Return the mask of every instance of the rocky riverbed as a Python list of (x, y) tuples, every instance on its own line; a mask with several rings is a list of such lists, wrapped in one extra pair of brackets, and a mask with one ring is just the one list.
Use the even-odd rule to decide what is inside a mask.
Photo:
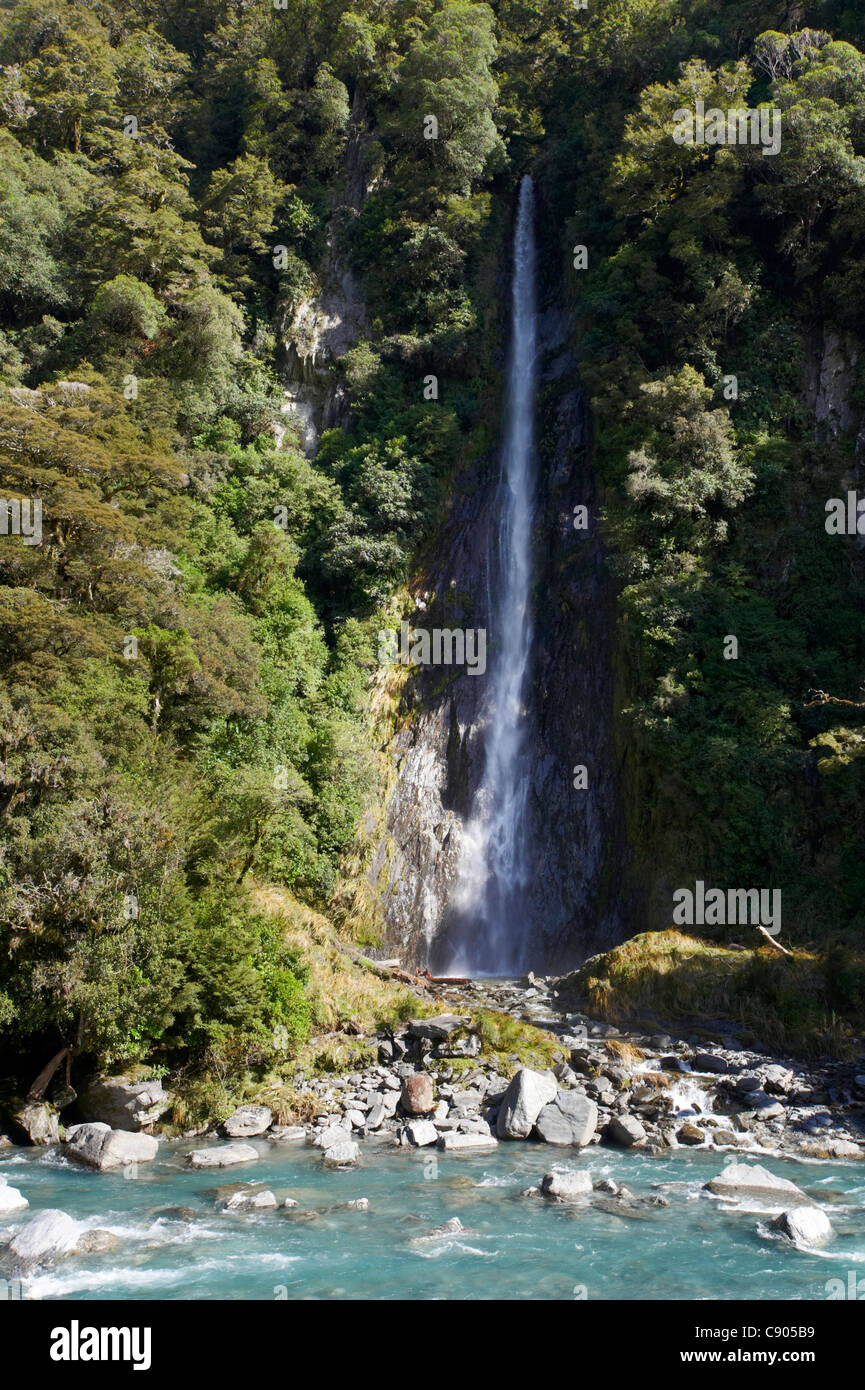
[[(414, 1021), (380, 1040), (378, 1065), (365, 1071), (303, 1082), (323, 1112), (303, 1133), (325, 1151), (335, 1143), (387, 1138), (396, 1144), (470, 1149), (518, 1138), (568, 1148), (605, 1143), (660, 1153), (683, 1145), (817, 1159), (865, 1157), (865, 1055), (855, 1063), (825, 1060), (812, 1066), (743, 1047), (732, 1033), (712, 1042), (627, 1031), (557, 1010), (555, 982), (531, 978), (521, 982), (477, 982), (437, 988), (440, 1003), (448, 1006), (439, 1016)], [(521, 1068), (509, 1083), (499, 1064), (483, 1061), (479, 1036), (465, 1025), (479, 1008), (500, 1012), (543, 1029), (559, 1041), (549, 1069)], [(275, 1139), (300, 1137), (296, 1127), (284, 1132), (268, 1123), (245, 1134), (268, 1132)], [(240, 1134), (234, 1119), (227, 1132)], [(253, 1124), (265, 1124), (263, 1112)]]
[[(727, 1030), (713, 1040), (628, 1032), (559, 1009), (556, 980), (522, 979), (430, 984), (440, 1012), (379, 1034), (376, 1063), (347, 1074), (295, 1078), (298, 1099), (315, 1117), (305, 1124), (281, 1124), (268, 1104), (244, 1104), (226, 1119), (185, 1135), (186, 1143), (161, 1144), (157, 1129), (171, 1102), (158, 1080), (101, 1080), (88, 1092), (84, 1110), (104, 1116), (66, 1127), (62, 1137), (50, 1107), (36, 1105), (16, 1123), (29, 1122), (50, 1159), (98, 1172), (130, 1175), (152, 1163), (163, 1147), (191, 1170), (230, 1171), (241, 1180), (217, 1191), (219, 1209), (239, 1215), (299, 1206), (256, 1182), (255, 1169), (269, 1149), (313, 1148), (322, 1170), (352, 1170), (388, 1151), (424, 1151), (429, 1155), (483, 1155), (515, 1145), (536, 1150), (542, 1170), (522, 1195), (546, 1203), (591, 1205), (634, 1220), (669, 1205), (664, 1190), (635, 1196), (626, 1183), (591, 1175), (588, 1164), (571, 1160), (614, 1149), (669, 1160), (678, 1150), (718, 1152), (718, 1170), (704, 1187), (718, 1201), (759, 1201), (772, 1216), (774, 1232), (801, 1248), (827, 1245), (834, 1238), (830, 1219), (804, 1190), (765, 1167), (770, 1158), (845, 1161), (865, 1158), (865, 1065), (825, 1059), (809, 1066), (745, 1047)], [(4, 1265), (17, 1267), (72, 1253), (98, 1254), (111, 1249), (110, 1232), (81, 1228), (62, 1211), (27, 1213), (27, 1193), (5, 1180), (0, 1182), (0, 1220), (15, 1219), (5, 1233)], [(523, 1065), (518, 1057), (486, 1056), (477, 1020), (481, 1010), (544, 1029), (548, 1066)], [(14, 1155), (15, 1146), (7, 1137), (0, 1158)]]

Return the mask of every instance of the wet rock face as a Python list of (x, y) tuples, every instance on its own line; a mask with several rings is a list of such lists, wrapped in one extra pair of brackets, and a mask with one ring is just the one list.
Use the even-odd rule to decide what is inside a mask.
[[(568, 317), (558, 309), (560, 286), (539, 286), (539, 406), (536, 423), (541, 470), (533, 533), (534, 640), (526, 701), (525, 775), (529, 784), (526, 832), (529, 862), (537, 867), (525, 892), (526, 967), (562, 972), (640, 928), (629, 900), (627, 851), (615, 783), (616, 759), (612, 737), (614, 597), (598, 530), (586, 415)], [(384, 832), (372, 859), (368, 880), (384, 920), (388, 944), (406, 963), (429, 964), (434, 971), (451, 969), (472, 923), (454, 921), (452, 894), (458, 871), (464, 822), (473, 806), (484, 769), (486, 684), (495, 652), (495, 635), (489, 628), (489, 592), (496, 580), (499, 458), (497, 449), (470, 475), (458, 480), (449, 518), (436, 541), (411, 623), (414, 627), (487, 628), (488, 673), (473, 676), (452, 667), (426, 668), (406, 685), (403, 700), (413, 713), (387, 749), (395, 775)], [(575, 529), (575, 507), (588, 508), (588, 528)], [(588, 788), (574, 788), (575, 767), (587, 768)], [(538, 263), (556, 264), (559, 256), (544, 257), (542, 232)], [(499, 302), (507, 303), (507, 286), (503, 283)]]

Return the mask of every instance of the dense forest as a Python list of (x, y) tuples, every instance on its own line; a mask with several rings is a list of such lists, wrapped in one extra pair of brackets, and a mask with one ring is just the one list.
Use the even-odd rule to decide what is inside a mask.
[[(269, 882), (327, 914), (377, 777), (369, 705), (377, 629), (434, 539), (455, 481), (495, 447), (501, 382), (497, 281), (520, 174), (535, 174), (560, 256), (591, 415), (601, 522), (618, 591), (617, 728), (635, 882), (689, 883), (697, 868), (735, 884), (785, 882), (785, 939), (835, 951), (838, 1007), (854, 987), (865, 923), (863, 550), (857, 538), (827, 535), (825, 502), (855, 489), (865, 463), (865, 354), (865, 21), (858, 4), (696, 0), (357, 0), (41, 0), (0, 7), (0, 492), (42, 527), (0, 537), (0, 1025), (6, 1062), (28, 1080), (63, 1046), (104, 1064), (156, 1057), (169, 1066), (250, 1049), (277, 1027), (300, 1041), (313, 1024), (303, 957), (257, 907), (251, 885)], [(363, 288), (363, 331), (330, 371), (345, 404), (311, 458), (282, 394), (291, 329), (336, 262)], [(752, 146), (677, 145), (670, 136), (675, 111), (702, 98), (707, 106), (779, 108), (784, 139), (773, 158)], [(428, 373), (447, 378), (439, 400), (424, 398)], [(438, 139), (423, 138), (427, 114), (436, 114)]]

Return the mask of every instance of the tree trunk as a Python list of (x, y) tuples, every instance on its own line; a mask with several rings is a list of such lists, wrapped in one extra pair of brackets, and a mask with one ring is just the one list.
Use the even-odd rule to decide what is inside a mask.
[(27, 1094), (27, 1100), (37, 1100), (41, 1099), (49, 1083), (62, 1062), (69, 1057), (72, 1051), (70, 1045), (65, 1045), (46, 1065), (33, 1082)]

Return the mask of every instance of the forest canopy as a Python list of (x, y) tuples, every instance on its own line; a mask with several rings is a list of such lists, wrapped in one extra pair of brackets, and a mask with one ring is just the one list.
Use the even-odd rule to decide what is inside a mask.
[[(0, 9), (0, 497), (41, 502), (41, 538), (0, 535), (0, 1027), (5, 1051), (33, 1073), (61, 1045), (105, 1063), (148, 1057), (194, 1060), (230, 1043), (249, 1048), (279, 1025), (300, 1038), (309, 1026), (303, 964), (253, 906), (249, 883), (270, 880), (325, 911), (370, 792), (375, 748), (366, 713), (377, 620), (434, 536), (459, 470), (487, 457), (496, 437), (501, 361), (498, 276), (517, 176), (531, 168), (543, 193), (544, 245), (579, 330), (582, 380), (591, 405), (604, 531), (619, 585), (618, 671), (631, 836), (637, 858), (671, 878), (694, 861), (745, 884), (774, 862), (794, 884), (787, 916), (817, 934), (863, 932), (862, 736), (835, 708), (806, 706), (810, 687), (856, 696), (863, 672), (862, 552), (827, 551), (812, 518), (861, 468), (861, 443), (842, 430), (816, 430), (802, 391), (803, 368), (828, 330), (857, 343), (865, 308), (865, 24), (853, 0), (786, 6), (757, 0), (528, 0), (358, 0), (201, 0), (29, 0)], [(291, 360), (286, 326), (301, 324), (337, 268), (361, 285), (360, 329), (329, 371), (337, 410), (312, 457), (283, 393)], [(773, 160), (750, 148), (679, 146), (669, 136), (674, 111), (697, 100), (726, 107), (769, 103), (781, 111), (783, 143)], [(746, 637), (734, 682), (714, 679), (728, 632)], [(442, 399), (424, 399), (419, 382), (447, 364)], [(571, 246), (590, 246), (588, 274), (572, 274)], [(851, 398), (864, 400), (860, 365)]]

